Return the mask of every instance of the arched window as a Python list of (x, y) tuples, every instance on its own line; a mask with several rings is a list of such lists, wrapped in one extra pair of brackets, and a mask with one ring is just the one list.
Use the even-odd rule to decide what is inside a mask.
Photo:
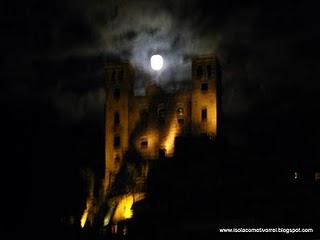
[(207, 92), (208, 90), (208, 83), (201, 83), (201, 91), (203, 92)]
[(140, 112), (140, 123), (143, 128), (146, 128), (148, 124), (148, 113), (147, 109), (142, 109)]
[(177, 115), (180, 116), (184, 115), (184, 109), (182, 107), (178, 107), (176, 113), (177, 111)]
[(121, 136), (114, 136), (114, 138), (113, 145), (115, 149), (119, 148), (121, 144), (120, 137)]
[(147, 149), (148, 147), (148, 141), (146, 137), (142, 137), (140, 141), (140, 148), (143, 149)]
[(207, 108), (203, 108), (201, 111), (201, 120), (202, 122), (206, 122), (207, 120)]
[(116, 154), (115, 158), (114, 159), (116, 163), (119, 163), (120, 162), (120, 158), (119, 154)]
[(211, 65), (207, 65), (207, 77), (210, 78), (211, 78), (212, 74), (212, 72)]
[(160, 123), (165, 123), (166, 113), (165, 105), (163, 103), (158, 105), (158, 109), (157, 114), (158, 112), (158, 118)]
[(123, 79), (124, 73), (122, 69), (119, 73), (119, 81), (122, 81)]
[(178, 123), (179, 127), (183, 127), (184, 125), (184, 119), (183, 118), (179, 118), (178, 121)]
[(120, 89), (119, 88), (115, 88), (113, 94), (113, 96), (115, 100), (119, 100), (120, 96)]
[(117, 127), (120, 125), (120, 116), (119, 112), (115, 112), (114, 115), (114, 126)]
[(115, 81), (115, 74), (116, 74), (114, 69), (113, 71), (112, 69), (111, 80), (114, 81)]
[(197, 67), (197, 77), (202, 77), (203, 73), (203, 70), (201, 65)]

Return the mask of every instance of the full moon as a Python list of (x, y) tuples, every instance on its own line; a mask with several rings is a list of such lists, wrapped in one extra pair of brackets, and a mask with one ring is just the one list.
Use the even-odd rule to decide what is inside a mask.
[(150, 60), (151, 64), (151, 68), (154, 70), (158, 71), (162, 69), (163, 65), (163, 59), (161, 55), (153, 55)]

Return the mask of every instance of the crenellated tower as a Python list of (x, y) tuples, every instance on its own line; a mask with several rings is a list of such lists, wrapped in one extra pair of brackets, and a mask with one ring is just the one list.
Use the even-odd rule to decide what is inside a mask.
[(110, 63), (106, 65), (106, 92), (105, 115), (105, 187), (107, 190), (112, 183), (115, 175), (118, 171), (124, 156), (125, 152), (128, 148), (129, 130), (129, 105), (133, 95), (133, 70), (131, 66), (128, 62), (122, 62), (120, 63)]
[(217, 137), (217, 127), (219, 119), (218, 112), (219, 90), (219, 71), (218, 60), (212, 55), (204, 56), (193, 58), (192, 63), (192, 89), (191, 108), (192, 130), (194, 134), (205, 134), (213, 137)]

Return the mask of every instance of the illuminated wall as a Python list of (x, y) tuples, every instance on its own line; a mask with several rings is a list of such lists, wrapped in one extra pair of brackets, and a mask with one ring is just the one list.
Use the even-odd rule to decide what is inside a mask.
[(130, 194), (122, 196), (115, 202), (117, 202), (115, 210), (112, 218), (112, 222), (117, 222), (132, 218), (132, 217), (134, 213), (132, 209), (131, 210), (133, 203), (134, 203), (141, 200), (145, 198), (145, 194), (143, 193), (133, 193), (135, 194)]
[(217, 121), (218, 117), (217, 112), (217, 78), (216, 59), (212, 56), (207, 56), (209, 57), (194, 58), (192, 64), (192, 77), (193, 81), (192, 96), (192, 119), (193, 127), (192, 131), (199, 134), (204, 133), (209, 135), (216, 136), (217, 132)]
[(190, 130), (191, 116), (191, 96), (190, 91), (180, 91), (175, 94), (170, 94), (156, 91), (154, 88), (151, 95), (146, 95), (144, 98), (140, 97), (136, 100), (134, 102), (129, 114), (129, 121), (131, 126), (128, 131), (133, 133), (131, 136), (135, 147), (145, 159), (159, 159), (159, 149), (164, 150), (167, 157), (173, 156), (174, 150), (174, 145), (175, 137)]

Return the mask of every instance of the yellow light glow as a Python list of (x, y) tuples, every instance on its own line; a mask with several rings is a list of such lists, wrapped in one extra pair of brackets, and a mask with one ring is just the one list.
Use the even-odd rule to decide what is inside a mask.
[(170, 123), (170, 124), (169, 128), (168, 133), (163, 144), (164, 148), (165, 146), (166, 154), (167, 156), (171, 156), (173, 154), (174, 150), (174, 144), (175, 138), (177, 134), (176, 119), (173, 117)]
[(88, 218), (89, 212), (90, 208), (91, 210), (92, 204), (92, 199), (90, 198), (87, 199), (86, 208), (83, 213), (81, 217), (80, 224), (83, 229), (86, 224)]
[(143, 193), (134, 193), (136, 194), (131, 194), (123, 196), (121, 198), (119, 201), (114, 214), (113, 217), (113, 222), (117, 222), (132, 218), (133, 214), (133, 212), (131, 208), (133, 204), (134, 203), (141, 200), (145, 198), (145, 194)]
[(86, 209), (81, 218), (81, 227), (83, 228), (85, 225), (87, 218), (88, 214), (88, 210)]
[(86, 203), (86, 207), (84, 211), (80, 220), (80, 224), (83, 229), (88, 219), (89, 213), (92, 209), (93, 205), (93, 199), (91, 195), (89, 198), (88, 196)]
[(93, 195), (94, 183), (94, 179), (93, 175), (91, 171), (87, 171), (86, 173), (85, 171), (85, 176), (88, 183), (88, 195), (86, 201), (86, 205), (83, 213), (80, 220), (80, 224), (83, 229), (89, 218), (89, 221), (92, 217), (92, 212), (94, 204), (93, 205), (94, 199)]

